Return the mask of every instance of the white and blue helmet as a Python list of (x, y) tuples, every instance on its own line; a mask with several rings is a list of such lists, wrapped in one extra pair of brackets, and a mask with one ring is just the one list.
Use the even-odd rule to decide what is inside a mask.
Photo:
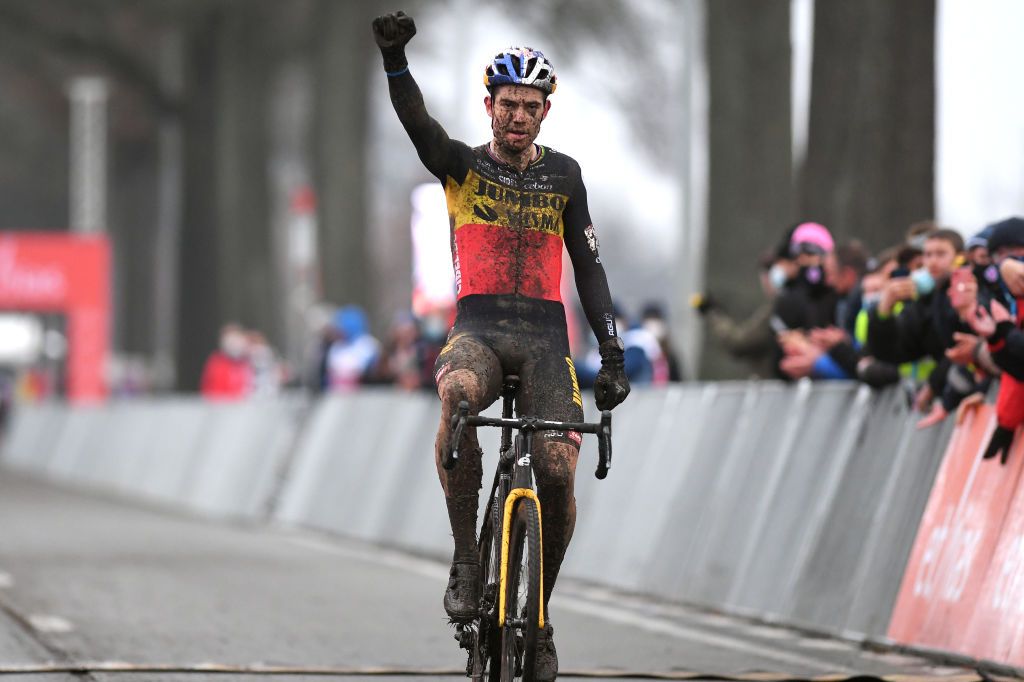
[(537, 88), (547, 95), (553, 93), (558, 85), (553, 66), (542, 53), (529, 47), (510, 47), (496, 55), (485, 68), (484, 83), (489, 90), (498, 85), (522, 85)]

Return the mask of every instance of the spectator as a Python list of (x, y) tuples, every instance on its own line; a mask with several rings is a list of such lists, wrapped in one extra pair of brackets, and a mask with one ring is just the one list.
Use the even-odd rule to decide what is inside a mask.
[(798, 269), (796, 276), (787, 281), (775, 302), (773, 313), (779, 329), (792, 330), (805, 330), (828, 327), (834, 325), (837, 300), (836, 292), (826, 279), (825, 258), (834, 251), (834, 241), (827, 228), (817, 223), (807, 222), (796, 226), (790, 241), (790, 253)]
[(248, 357), (248, 341), (244, 329), (237, 324), (229, 323), (222, 328), (220, 336), (220, 347), (209, 356), (203, 371), (200, 390), (203, 397), (216, 401), (232, 401), (241, 399), (247, 396), (252, 388), (253, 379)]
[(652, 301), (645, 305), (641, 318), (641, 326), (651, 334), (659, 343), (661, 354), (667, 364), (667, 380), (673, 382), (682, 381), (682, 373), (678, 356), (672, 344), (663, 305)]
[(731, 355), (748, 363), (755, 378), (769, 378), (777, 376), (777, 363), (780, 353), (772, 321), (775, 298), (786, 283), (798, 274), (798, 265), (791, 259), (789, 239), (796, 227), (787, 231), (783, 240), (777, 249), (764, 253), (759, 260), (759, 276), (761, 289), (765, 299), (752, 315), (743, 320), (736, 320), (727, 313), (710, 294), (693, 296), (691, 303), (704, 318), (715, 341)]
[(252, 394), (262, 396), (270, 396), (278, 394), (284, 381), (284, 371), (276, 353), (263, 334), (257, 331), (251, 331), (248, 335), (249, 352), (248, 353), (253, 379)]
[(353, 305), (342, 307), (336, 314), (334, 320), (334, 329), (337, 335), (327, 352), (326, 365), (329, 388), (334, 391), (352, 390), (362, 383), (376, 362), (380, 351), (380, 344), (370, 333), (365, 313), (360, 307)]
[(929, 384), (922, 387), (915, 402), (920, 411), (929, 411), (934, 397), (942, 395), (949, 367), (945, 351), (954, 344), (954, 331), (969, 332), (970, 328), (961, 322), (948, 297), (949, 278), (964, 247), (962, 237), (953, 230), (941, 229), (927, 235), (925, 239), (922, 268), (909, 273), (896, 269), (885, 284), (877, 307), (869, 314), (868, 331), (868, 345), (872, 354), (880, 360), (896, 364), (929, 360), (934, 370), (927, 372)]
[(974, 331), (985, 340), (994, 361), (1003, 372), (997, 399), (997, 425), (984, 454), (985, 459), (999, 455), (1002, 464), (1007, 462), (1015, 431), (1024, 421), (1024, 332), (1021, 325), (1024, 320), (1024, 218), (1014, 217), (995, 224), (988, 241), (990, 254), (998, 265), (1015, 314), (1011, 314), (998, 299), (990, 304), (991, 314), (980, 303), (968, 319)]

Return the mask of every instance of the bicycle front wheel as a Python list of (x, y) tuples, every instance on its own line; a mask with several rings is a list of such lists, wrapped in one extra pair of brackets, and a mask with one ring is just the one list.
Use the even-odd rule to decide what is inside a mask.
[(535, 500), (523, 497), (517, 501), (512, 511), (508, 558), (506, 567), (505, 604), (506, 622), (502, 629), (501, 680), (520, 680), (531, 682), (534, 678), (538, 632), (540, 628), (542, 591), (541, 582), (541, 534), (539, 508)]

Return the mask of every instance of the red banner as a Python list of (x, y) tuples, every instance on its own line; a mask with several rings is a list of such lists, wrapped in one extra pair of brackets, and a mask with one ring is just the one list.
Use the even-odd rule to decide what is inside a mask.
[(102, 400), (106, 394), (104, 372), (109, 351), (110, 319), (110, 245), (105, 236), (56, 233), (0, 232), (0, 309), (66, 313), (69, 348), (68, 365), (68, 399), (80, 402)]
[(904, 577), (888, 634), (899, 642), (924, 645), (1012, 663), (1024, 663), (1021, 635), (1024, 628), (1024, 544), (1024, 501), (1018, 485), (1024, 465), (1024, 431), (1018, 431), (1007, 466), (1001, 465), (997, 459), (980, 459), (995, 425), (994, 406), (986, 405), (972, 411), (954, 433), (929, 500)]

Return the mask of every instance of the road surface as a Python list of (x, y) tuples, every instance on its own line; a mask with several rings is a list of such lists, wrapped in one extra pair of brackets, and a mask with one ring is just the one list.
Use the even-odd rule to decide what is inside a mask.
[[(297, 529), (218, 523), (178, 512), (31, 479), (0, 469), (0, 681), (62, 682), (82, 679), (106, 682), (239, 682), (243, 680), (410, 679), (407, 674), (458, 681), (465, 661), (445, 620), (440, 602), (448, 571), (443, 563)], [(918, 658), (862, 651), (846, 641), (808, 637), (793, 631), (563, 581), (550, 607), (563, 672), (584, 674), (683, 673), (730, 675), (760, 671), (804, 678), (864, 674), (948, 675), (957, 672)]]

